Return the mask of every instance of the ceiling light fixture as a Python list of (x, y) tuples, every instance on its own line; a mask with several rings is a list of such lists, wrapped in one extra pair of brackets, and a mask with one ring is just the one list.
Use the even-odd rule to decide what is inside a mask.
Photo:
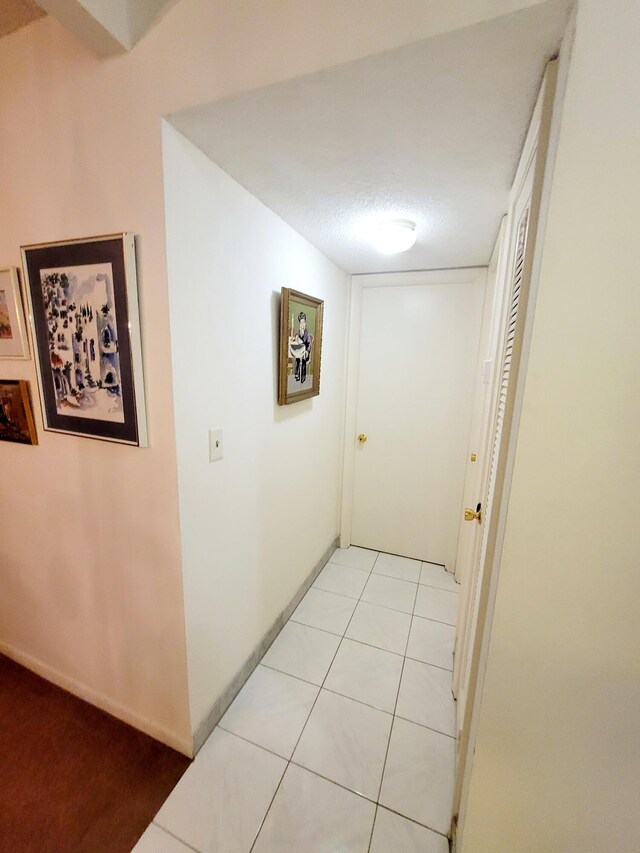
[(374, 228), (372, 235), (372, 241), (376, 249), (383, 254), (388, 255), (398, 254), (407, 251), (415, 244), (417, 239), (416, 224), (409, 220), (394, 220), (379, 223)]

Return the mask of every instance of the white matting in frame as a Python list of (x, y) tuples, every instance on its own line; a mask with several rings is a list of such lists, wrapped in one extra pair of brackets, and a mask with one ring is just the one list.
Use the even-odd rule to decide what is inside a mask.
[(0, 358), (21, 359), (30, 359), (28, 337), (23, 306), (18, 269), (14, 267), (0, 269)]

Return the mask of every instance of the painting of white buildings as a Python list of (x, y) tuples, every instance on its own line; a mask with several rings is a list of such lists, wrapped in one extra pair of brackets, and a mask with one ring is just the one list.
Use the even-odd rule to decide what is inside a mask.
[(124, 423), (124, 418), (112, 267), (109, 262), (40, 270), (43, 303), (47, 325), (50, 362), (56, 397), (56, 407), (59, 414)]

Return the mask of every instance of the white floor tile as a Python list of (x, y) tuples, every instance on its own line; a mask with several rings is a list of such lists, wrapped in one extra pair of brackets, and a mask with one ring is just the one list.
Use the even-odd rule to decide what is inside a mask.
[(152, 822), (131, 852), (132, 853), (192, 853), (192, 850), (154, 824)]
[(223, 717), (220, 723), (221, 728), (245, 738), (286, 758), (290, 757), (315, 701), (319, 688), (304, 681), (263, 666), (258, 666)]
[(369, 577), (369, 572), (351, 568), (334, 563), (328, 562), (314, 583), (312, 587), (358, 599)]
[(451, 691), (452, 673), (446, 670), (413, 660), (407, 659), (404, 667), (396, 711), (397, 715), (455, 738), (456, 728), (456, 705)]
[(397, 696), (403, 662), (402, 656), (344, 638), (324, 684), (325, 689), (331, 690), (389, 713), (393, 713)]
[(291, 620), (337, 634), (343, 635), (356, 605), (356, 600), (344, 596), (312, 588), (307, 593), (292, 615)]
[(154, 822), (202, 853), (247, 853), (256, 835), (286, 767), (285, 760), (218, 728), (213, 732), (156, 816)]
[(391, 715), (322, 689), (294, 754), (293, 761), (369, 798), (377, 799), (383, 768), (392, 719)]
[(406, 613), (412, 614), (416, 596), (417, 584), (382, 575), (371, 573), (362, 595), (362, 601), (380, 605)]
[(446, 590), (456, 592), (460, 590), (460, 585), (456, 583), (454, 574), (446, 571), (444, 567), (434, 564), (424, 562), (422, 565), (420, 577), (420, 583)]
[(286, 624), (261, 661), (264, 665), (321, 686), (340, 643), (340, 637), (299, 623), (290, 621)]
[(405, 557), (383, 553), (380, 554), (373, 568), (373, 572), (395, 578), (416, 583), (419, 581), (421, 568), (421, 561)]
[(335, 551), (330, 558), (330, 562), (361, 570), (371, 571), (378, 555), (377, 551), (361, 548), (355, 546), (351, 546), (345, 549), (340, 548)]
[(452, 738), (399, 718), (395, 718), (384, 775), (379, 803), (446, 835), (450, 828), (454, 784), (455, 742)]
[[(290, 764), (258, 837), (253, 853), (339, 853), (367, 853), (375, 809), (374, 804), (295, 765)], [(227, 853), (226, 848), (220, 847), (220, 853)]]
[(456, 624), (459, 596), (455, 593), (420, 584), (419, 585), (415, 608), (415, 615), (431, 619), (452, 625)]
[(428, 619), (414, 616), (411, 627), (407, 652), (407, 656), (414, 659), (453, 671), (453, 653), (455, 638), (455, 627)]
[(352, 639), (375, 646), (382, 649), (400, 654), (404, 654), (411, 621), (410, 615), (372, 604), (359, 602), (345, 636)]
[(449, 853), (449, 845), (447, 840), (444, 836), (425, 828), (381, 807), (378, 807), (372, 841), (369, 853)]

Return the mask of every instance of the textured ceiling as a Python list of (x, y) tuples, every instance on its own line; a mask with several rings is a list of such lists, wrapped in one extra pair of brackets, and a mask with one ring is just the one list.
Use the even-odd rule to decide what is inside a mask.
[[(562, 0), (547, 3), (479, 25), (184, 112), (171, 117), (172, 123), (207, 155), (341, 267), (351, 273), (482, 265), (488, 263), (547, 59), (558, 50), (566, 21), (568, 4)], [(378, 255), (362, 233), (364, 223), (389, 216), (413, 219), (418, 225), (418, 243), (409, 252), (391, 258)]]
[(7, 35), (36, 19), (41, 17), (45, 14), (39, 6), (31, 0), (0, 0), (0, 37)]

